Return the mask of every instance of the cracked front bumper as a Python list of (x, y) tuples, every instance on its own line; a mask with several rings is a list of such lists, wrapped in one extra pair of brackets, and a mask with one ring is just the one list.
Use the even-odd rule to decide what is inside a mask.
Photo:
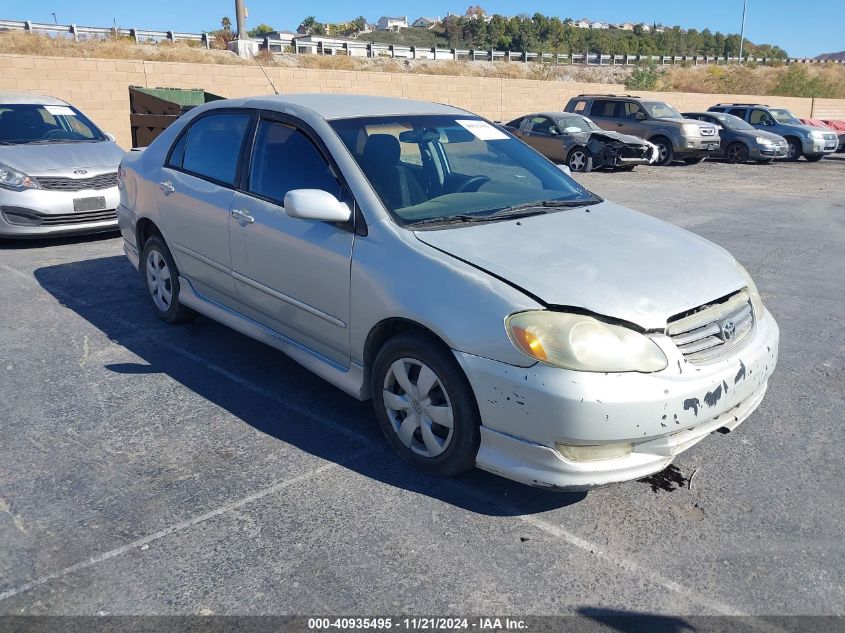
[[(525, 484), (566, 489), (582, 489), (639, 478), (666, 468), (675, 456), (720, 428), (734, 429), (760, 404), (777, 361), (779, 331), (773, 317), (766, 311), (750, 336), (730, 356), (708, 364), (688, 364), (667, 337), (655, 338), (670, 362), (665, 370), (652, 374), (628, 373), (590, 373), (565, 370), (538, 364), (528, 368), (520, 368), (471, 355), (456, 353), (475, 391), (482, 419), (481, 442), (476, 464), (481, 468)], [(555, 446), (559, 443), (574, 446), (633, 444), (631, 452), (620, 457), (591, 461), (575, 461), (564, 458)]]

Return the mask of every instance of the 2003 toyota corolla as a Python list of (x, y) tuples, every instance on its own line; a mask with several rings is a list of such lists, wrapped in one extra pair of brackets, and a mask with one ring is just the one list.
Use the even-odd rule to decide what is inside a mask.
[(759, 405), (777, 359), (778, 329), (746, 271), (727, 251), (686, 231), (599, 198), (520, 141), (467, 111), (443, 105), (398, 99), (324, 95), (289, 95), (220, 101), (194, 109), (171, 126), (145, 151), (125, 156), (119, 172), (120, 203), (118, 215), (128, 257), (139, 270), (159, 317), (171, 322), (187, 321), (199, 312), (273, 346), (357, 398), (373, 400), (376, 416), (390, 444), (409, 462), (429, 473), (450, 476), (476, 466), (527, 484), (577, 489), (637, 478), (665, 468), (674, 456), (720, 428), (734, 429)]

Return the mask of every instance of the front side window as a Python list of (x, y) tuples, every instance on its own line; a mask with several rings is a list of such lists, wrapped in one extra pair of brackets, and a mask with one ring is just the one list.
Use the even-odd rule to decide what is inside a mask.
[(771, 118), (765, 110), (756, 109), (751, 112), (751, 114), (749, 118), (749, 122), (753, 125), (772, 125), (773, 123)]
[(290, 190), (301, 189), (319, 189), (340, 197), (340, 186), (330, 167), (318, 149), (304, 133), (294, 127), (274, 121), (262, 120), (259, 124), (252, 153), (251, 163), (248, 185), (248, 191), (283, 206), (285, 196)]
[(0, 145), (67, 143), (107, 141), (108, 137), (78, 110), (69, 105), (1, 104), (0, 109)]
[[(238, 163), (245, 133), (250, 121), (250, 114), (242, 112), (222, 112), (205, 116), (192, 123), (186, 134), (181, 167), (186, 172), (230, 186), (235, 184)], [(171, 154), (172, 160), (180, 148), (178, 142)]]
[(633, 102), (625, 102), (624, 105), (624, 110), (623, 117), (630, 119), (636, 119), (637, 113), (642, 111), (642, 108), (637, 103)]
[(532, 122), (531, 133), (547, 134), (545, 135), (551, 134), (551, 129), (554, 125), (554, 122), (548, 117), (535, 117), (530, 121)]
[(664, 102), (643, 102), (642, 105), (651, 118), (661, 118), (682, 119), (683, 117), (680, 112), (670, 105)]
[[(346, 119), (333, 121), (332, 126), (347, 147), (385, 206), (400, 225), (436, 219), (488, 217), (510, 208), (531, 203), (547, 203), (548, 207), (596, 200), (595, 196), (582, 187), (553, 164), (523, 143), (483, 120), (472, 116), (420, 115)], [(421, 156), (421, 165), (411, 164), (402, 158), (408, 154)]]

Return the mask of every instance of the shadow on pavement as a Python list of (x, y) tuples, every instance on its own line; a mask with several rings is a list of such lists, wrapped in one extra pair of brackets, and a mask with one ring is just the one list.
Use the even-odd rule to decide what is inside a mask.
[(44, 238), (8, 238), (0, 237), (0, 250), (23, 250), (68, 245), (106, 241), (120, 236), (119, 230), (115, 228), (114, 230), (100, 233)]
[[(602, 626), (596, 630), (607, 631), (618, 631), (624, 633), (682, 633), (700, 630), (683, 617), (669, 616), (661, 616), (640, 612), (586, 607), (578, 609), (579, 615), (584, 616)], [(588, 627), (582, 627), (586, 630), (593, 630)]]
[[(457, 480), (444, 480), (427, 477), (413, 470), (392, 452), (378, 428), (369, 402), (362, 403), (346, 395), (292, 361), (282, 353), (203, 317), (185, 326), (167, 325), (156, 318), (141, 285), (137, 273), (123, 256), (111, 256), (43, 267), (33, 273), (41, 286), (69, 308), (103, 332), (106, 336), (142, 359), (143, 363), (119, 363), (103, 365), (107, 370), (124, 375), (162, 373), (260, 431), (325, 460), (342, 463), (344, 467), (386, 484), (432, 497), (477, 513), (498, 516), (512, 516), (553, 510), (581, 501), (587, 494), (551, 492), (522, 485), (476, 470)], [(326, 442), (326, 436), (337, 431), (314, 420), (327, 420), (348, 429), (357, 440)], [(359, 441), (362, 446), (375, 446), (377, 450), (356, 461), (346, 460), (361, 448), (352, 444)], [(292, 408), (278, 402), (277, 396), (296, 404)]]

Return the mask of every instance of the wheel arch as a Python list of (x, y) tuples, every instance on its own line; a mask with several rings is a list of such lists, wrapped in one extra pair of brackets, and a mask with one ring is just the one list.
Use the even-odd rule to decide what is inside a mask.
[(147, 240), (154, 236), (158, 236), (164, 239), (164, 237), (161, 231), (154, 221), (146, 217), (142, 217), (137, 222), (135, 228), (136, 245), (139, 253), (141, 253)]
[(373, 326), (366, 337), (363, 352), (363, 361), (367, 382), (369, 383), (371, 369), (380, 349), (390, 339), (400, 334), (411, 333), (418, 333), (437, 341), (445, 349), (451, 351), (451, 347), (446, 343), (444, 339), (431, 329), (416, 321), (405, 317), (390, 317), (382, 320)]

